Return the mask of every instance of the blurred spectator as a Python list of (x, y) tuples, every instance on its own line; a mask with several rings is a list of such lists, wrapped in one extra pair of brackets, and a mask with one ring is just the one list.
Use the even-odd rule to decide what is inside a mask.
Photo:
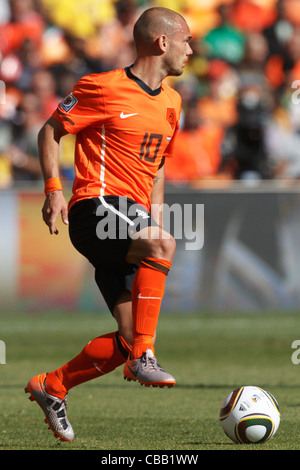
[(223, 129), (215, 125), (206, 123), (202, 123), (198, 108), (196, 104), (188, 106), (185, 114), (183, 127), (179, 132), (177, 136), (176, 144), (173, 158), (167, 160), (165, 173), (166, 181), (172, 181), (178, 183), (194, 182), (205, 178), (217, 178), (219, 168), (221, 161), (221, 144), (223, 137)]
[(231, 18), (234, 25), (246, 34), (250, 32), (261, 32), (275, 22), (277, 17), (277, 0), (236, 0), (234, 4), (234, 8), (232, 11)]
[(41, 120), (45, 122), (53, 113), (57, 107), (62, 98), (56, 94), (56, 82), (53, 75), (50, 71), (41, 69), (34, 73), (32, 80), (32, 91), (39, 100), (40, 112), (40, 116)]
[(91, 38), (97, 34), (98, 30), (115, 16), (115, 11), (114, 2), (109, 0), (52, 0), (39, 0), (39, 4), (44, 15), (47, 19), (48, 22), (58, 26), (68, 33), (69, 35), (83, 39)]
[[(239, 179), (244, 177), (298, 179), (300, 174), (300, 103), (292, 98), (300, 95), (294, 86), (300, 78), (300, 0), (187, 0), (30, 0), (0, 0), (0, 80), (5, 82), (6, 104), (0, 104), (0, 187), (6, 187), (18, 181), (40, 181), (36, 136), (38, 129), (51, 114), (61, 99), (69, 94), (75, 84), (83, 75), (101, 72), (128, 65), (134, 60), (135, 53), (132, 37), (133, 24), (143, 9), (153, 6), (165, 6), (183, 13), (190, 25), (193, 37), (192, 44), (194, 53), (183, 75), (169, 81), (182, 96), (181, 128), (177, 141), (176, 157), (167, 166), (168, 181), (187, 181), (194, 185), (196, 180), (225, 178)], [(63, 139), (61, 146), (61, 164), (62, 176), (71, 183), (73, 178), (73, 137)]]
[(10, 9), (9, 0), (0, 0), (0, 24), (6, 23), (9, 21), (10, 17), (11, 10)]
[(99, 56), (101, 60), (106, 66), (108, 68), (121, 68), (133, 63), (135, 56), (135, 48), (133, 41), (132, 33), (134, 24), (139, 15), (139, 10), (134, 2), (130, 0), (116, 2), (116, 15), (112, 20), (108, 22), (100, 29), (99, 34), (98, 43), (104, 45), (99, 52)]
[(262, 89), (257, 86), (252, 85), (244, 88), (240, 94), (238, 104), (238, 119), (236, 124), (228, 129), (224, 138), (222, 146), (222, 170), (231, 172), (233, 179), (268, 179), (272, 177), (271, 165), (266, 147), (265, 131), (267, 123), (270, 118), (271, 109), (269, 107), (270, 102), (264, 99), (264, 94)]
[(285, 17), (290, 23), (296, 27), (300, 27), (300, 5), (298, 0), (281, 0), (283, 13)]
[(6, 155), (9, 146), (12, 140), (12, 131), (11, 127), (7, 121), (0, 119), (0, 190), (8, 188), (13, 185), (13, 176), (12, 172), (11, 165)]
[(268, 43), (269, 55), (274, 56), (280, 57), (285, 55), (286, 46), (288, 42), (292, 35), (294, 28), (293, 24), (289, 21), (286, 10), (284, 0), (279, 0), (277, 6), (277, 16), (276, 20), (270, 25), (264, 29), (263, 34), (266, 38)]
[(38, 68), (40, 64), (38, 51), (41, 44), (45, 26), (43, 18), (34, 8), (34, 0), (10, 0), (11, 15), (8, 22), (0, 24), (0, 58), (2, 59), (0, 65), (0, 78), (7, 83), (12, 83), (21, 89), (28, 89), (30, 86), (32, 72)]
[(221, 24), (210, 31), (204, 38), (204, 43), (207, 48), (207, 53), (208, 57), (222, 59), (232, 64), (236, 64), (240, 62), (244, 55), (246, 37), (242, 30), (237, 28), (232, 21), (233, 12), (236, 7), (236, 2), (229, 4), (221, 4), (218, 9), (220, 14)]
[(266, 129), (266, 144), (268, 152), (274, 168), (274, 177), (279, 179), (300, 179), (300, 89), (299, 72), (294, 68), (285, 74), (285, 80), (281, 87), (281, 93), (275, 104), (275, 109)]
[(14, 120), (14, 124), (12, 128), (11, 135), (12, 139), (7, 149), (6, 157), (10, 163), (13, 177), (16, 182), (36, 181), (41, 179), (41, 171), (38, 158), (37, 143), (37, 136), (41, 127), (44, 122), (41, 118), (41, 107), (39, 98), (33, 93), (29, 92), (24, 94), (20, 108)]
[(65, 45), (69, 51), (68, 55), (62, 62), (52, 63), (49, 68), (54, 76), (56, 77), (56, 90), (59, 95), (64, 97), (68, 95), (72, 89), (74, 85), (82, 76), (93, 73), (100, 73), (107, 70), (99, 58), (91, 56), (88, 49), (89, 48), (88, 41), (82, 38), (73, 36), (66, 32), (64, 36)]
[(300, 179), (300, 134), (295, 130), (289, 117), (288, 113), (284, 113), (282, 109), (278, 109), (273, 119), (266, 128), (266, 148), (268, 152), (273, 169), (273, 176), (278, 179), (285, 179), (289, 180), (294, 179)]
[(205, 76), (206, 81), (208, 85), (208, 92), (202, 97), (198, 99), (199, 112), (200, 112), (203, 119), (225, 129), (235, 123), (237, 118), (237, 109), (236, 107), (237, 95), (239, 87), (239, 76), (234, 68), (224, 61), (220, 60), (214, 60), (209, 62)]
[(239, 66), (239, 77), (241, 88), (254, 84), (256, 84), (261, 87), (269, 87), (266, 75), (266, 66), (268, 55), (268, 46), (266, 38), (261, 34), (257, 32), (250, 32), (247, 36), (245, 51), (245, 55)]
[(26, 39), (32, 42), (37, 46), (39, 46), (41, 42), (44, 29), (44, 21), (41, 15), (36, 10), (34, 0), (10, 0), (10, 9), (11, 15), (9, 21), (0, 25), (0, 52), (2, 56), (6, 56), (19, 50)]

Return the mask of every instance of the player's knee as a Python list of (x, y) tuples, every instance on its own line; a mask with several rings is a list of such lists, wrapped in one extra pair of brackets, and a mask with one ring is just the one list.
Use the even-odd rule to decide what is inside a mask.
[(176, 242), (174, 238), (170, 235), (168, 238), (164, 238), (151, 241), (151, 246), (149, 256), (160, 259), (165, 259), (171, 261), (172, 261), (175, 253), (176, 246)]

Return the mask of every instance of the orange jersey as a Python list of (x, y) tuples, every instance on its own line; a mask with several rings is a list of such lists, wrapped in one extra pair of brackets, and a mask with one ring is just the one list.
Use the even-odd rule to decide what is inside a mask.
[(178, 131), (181, 102), (179, 94), (165, 83), (158, 89), (153, 91), (131, 74), (130, 69), (126, 68), (100, 74), (93, 74), (83, 77), (75, 86), (73, 91), (58, 107), (52, 116), (62, 124), (67, 132), (76, 134), (75, 155), (75, 168), (76, 174), (73, 186), (73, 194), (68, 207), (82, 199), (110, 195), (125, 196), (143, 205), (149, 210), (153, 181), (163, 157), (172, 156), (175, 135)]

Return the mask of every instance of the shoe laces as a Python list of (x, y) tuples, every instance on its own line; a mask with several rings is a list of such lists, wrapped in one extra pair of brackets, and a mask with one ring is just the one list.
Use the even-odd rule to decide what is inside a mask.
[(147, 355), (147, 351), (142, 355), (141, 360), (141, 361), (145, 370), (157, 370), (157, 366), (158, 366), (156, 358), (152, 355), (151, 357), (148, 353)]

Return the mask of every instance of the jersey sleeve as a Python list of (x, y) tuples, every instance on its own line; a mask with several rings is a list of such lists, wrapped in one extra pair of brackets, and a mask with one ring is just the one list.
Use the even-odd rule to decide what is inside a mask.
[(80, 79), (74, 87), (73, 91), (59, 104), (53, 115), (54, 118), (61, 123), (66, 131), (72, 134), (76, 134), (83, 129), (96, 123), (104, 119), (105, 113), (105, 109), (101, 92), (101, 88), (97, 74), (91, 74)]

